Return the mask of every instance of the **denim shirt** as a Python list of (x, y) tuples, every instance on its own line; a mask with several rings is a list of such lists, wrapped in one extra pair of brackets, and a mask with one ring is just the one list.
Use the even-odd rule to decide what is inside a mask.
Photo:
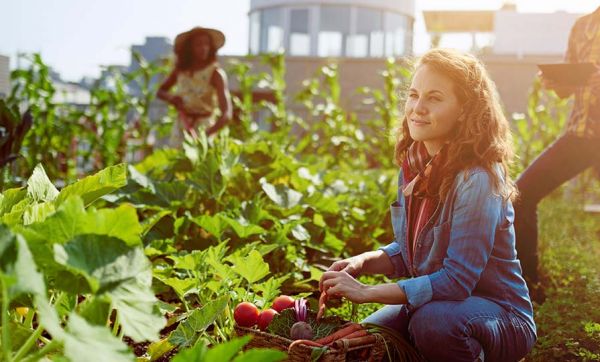
[(409, 308), (417, 308), (433, 300), (463, 300), (472, 295), (487, 298), (520, 317), (535, 332), (532, 306), (526, 284), (523, 278), (520, 263), (516, 256), (514, 226), (514, 210), (510, 201), (503, 201), (499, 195), (494, 194), (490, 177), (483, 168), (474, 168), (458, 174), (448, 195), (418, 236), (412, 264), (408, 258), (407, 247), (405, 198), (401, 191), (402, 175), (400, 170), (398, 199), (391, 205), (391, 215), (395, 238), (393, 242), (381, 248), (389, 257), (394, 267), (392, 278), (412, 277), (397, 282), (407, 296)]

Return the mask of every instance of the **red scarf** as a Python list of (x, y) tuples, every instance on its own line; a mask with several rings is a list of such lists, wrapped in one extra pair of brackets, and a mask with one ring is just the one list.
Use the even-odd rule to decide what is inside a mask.
[(413, 142), (407, 151), (402, 165), (403, 177), (403, 182), (402, 191), (407, 201), (407, 247), (410, 264), (412, 264), (418, 235), (433, 215), (440, 201), (438, 195), (439, 188), (441, 181), (441, 166), (445, 160), (446, 150), (444, 146), (437, 154), (432, 157), (428, 154), (427, 150), (423, 142)]

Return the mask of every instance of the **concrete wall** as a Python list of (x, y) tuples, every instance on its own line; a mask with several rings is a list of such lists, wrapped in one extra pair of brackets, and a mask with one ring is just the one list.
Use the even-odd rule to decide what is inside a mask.
[(554, 63), (561, 62), (563, 58), (562, 55), (548, 56), (529, 56), (521, 58), (514, 56), (487, 55), (481, 57), (497, 87), (501, 98), (506, 110), (507, 115), (517, 112), (522, 113), (526, 113), (528, 93), (538, 71), (537, 64), (546, 63)]
[(575, 22), (582, 14), (560, 12), (550, 13), (521, 13), (510, 11), (497, 11), (495, 15), (493, 54), (514, 55), (520, 57), (540, 54), (560, 56), (566, 52), (570, 30)]
[(9, 85), (10, 78), (9, 57), (0, 55), (0, 96), (7, 96), (10, 91), (10, 83)]

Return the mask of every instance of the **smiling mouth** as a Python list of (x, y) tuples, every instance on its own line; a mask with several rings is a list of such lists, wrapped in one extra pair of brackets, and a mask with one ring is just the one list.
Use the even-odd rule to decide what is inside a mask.
[(420, 120), (411, 119), (411, 122), (416, 125), (427, 125), (431, 123), (426, 121)]

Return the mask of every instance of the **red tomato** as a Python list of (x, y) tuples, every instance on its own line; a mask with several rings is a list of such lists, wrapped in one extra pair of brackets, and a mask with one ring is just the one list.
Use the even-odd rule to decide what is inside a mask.
[(268, 309), (262, 312), (261, 312), (258, 318), (258, 326), (261, 330), (265, 331), (272, 320), (274, 316), (278, 314), (277, 310), (272, 309)]
[(240, 302), (236, 307), (234, 311), (234, 318), (237, 324), (244, 327), (250, 327), (254, 326), (257, 322), (259, 315), (259, 311), (257, 307), (253, 304), (248, 302)]
[(294, 299), (291, 297), (286, 295), (282, 295), (274, 299), (274, 301), (272, 307), (274, 309), (278, 312), (280, 312), (285, 309), (294, 307)]

